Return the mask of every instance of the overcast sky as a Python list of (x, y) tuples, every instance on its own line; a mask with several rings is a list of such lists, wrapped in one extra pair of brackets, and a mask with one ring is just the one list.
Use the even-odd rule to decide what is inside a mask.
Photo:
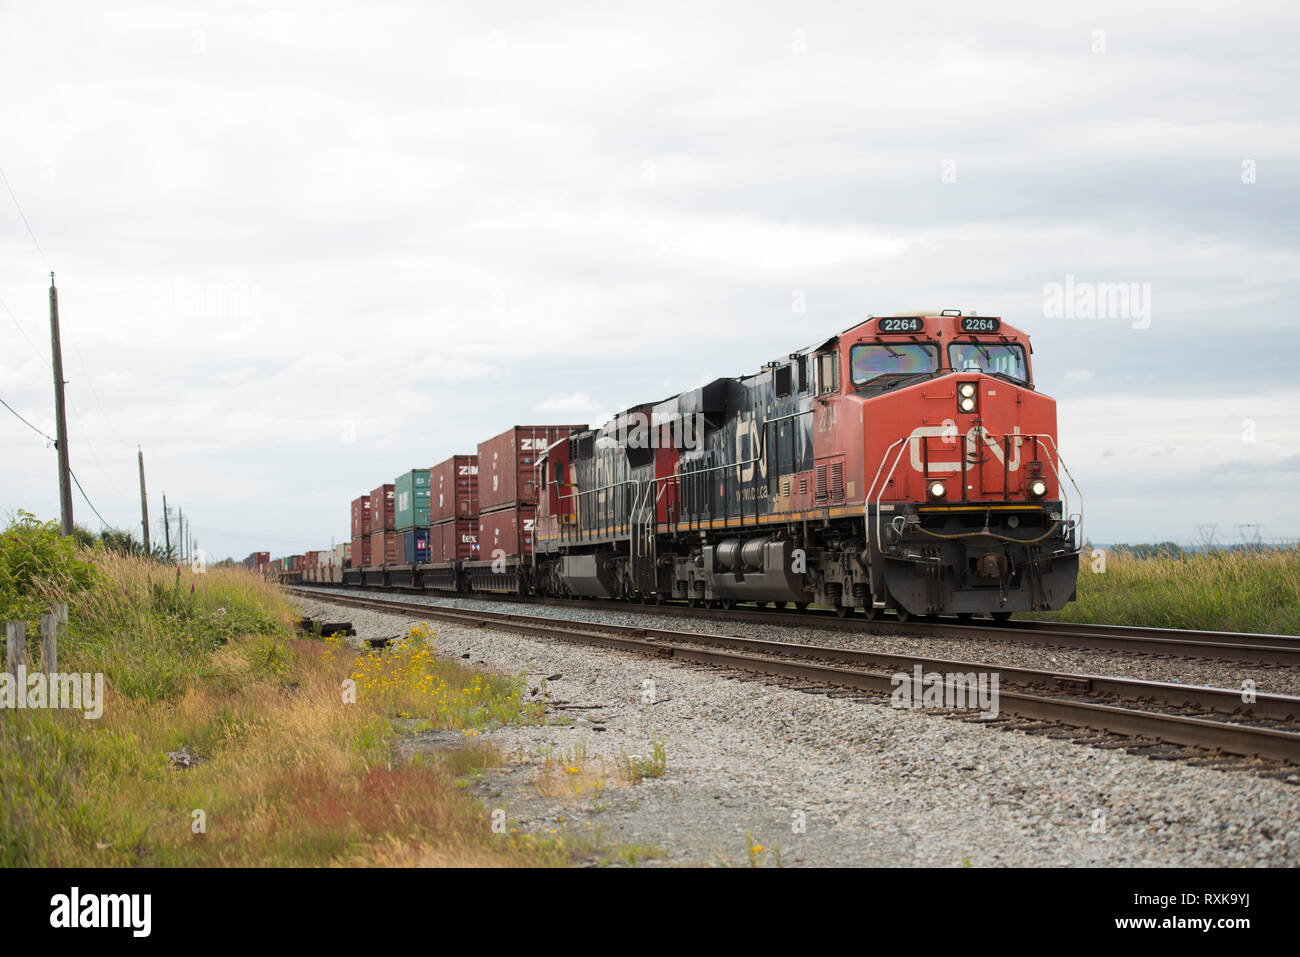
[[(297, 552), (347, 537), (349, 500), (412, 467), (431, 465), (517, 423), (582, 421), (724, 376), (744, 374), (873, 314), (956, 307), (999, 316), (1032, 335), (1038, 388), (1058, 398), (1062, 453), (1086, 495), (1088, 535), (1096, 541), (1193, 540), (1196, 524), (1218, 524), (1218, 539), (1238, 539), (1235, 523), (1262, 523), (1265, 538), (1300, 536), (1300, 386), (1293, 309), (1300, 296), (1300, 14), (1294, 4), (1020, 4), (627, 3), (285, 4), (21, 4), (0, 2), (0, 164), (36, 239), (5, 190), (0, 197), (0, 398), (53, 435), (47, 301), (48, 271), (59, 275), (72, 466), (104, 520), (139, 531), (136, 444), (145, 448), (152, 518), (161, 517), (161, 494), (184, 509), (209, 556)], [(55, 451), (0, 407), (0, 507), (58, 517)], [(1045, 286), (1134, 283), (1144, 313), (1092, 318), (1053, 314)], [(76, 518), (96, 530), (100, 523), (77, 494)]]

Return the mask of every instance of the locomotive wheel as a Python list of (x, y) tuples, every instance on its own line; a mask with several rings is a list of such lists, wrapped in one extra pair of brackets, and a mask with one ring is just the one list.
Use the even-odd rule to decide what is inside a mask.
[(853, 611), (852, 606), (848, 606), (841, 604), (836, 604), (835, 611), (838, 618), (845, 618), (851, 615)]
[(1012, 612), (1000, 611), (998, 612), (993, 612), (992, 615), (993, 620), (1001, 622), (1010, 620)]
[(719, 604), (722, 610), (729, 611), (733, 609), (735, 605), (734, 600), (728, 599), (722, 599)]
[(808, 606), (810, 602), (795, 602), (794, 604), (796, 611), (804, 611)]
[(877, 620), (881, 609), (876, 608), (873, 603), (869, 601), (863, 608), (864, 617), (868, 620)]
[(895, 609), (895, 613), (898, 621), (904, 623), (910, 620), (913, 616), (903, 607), (900, 606)]

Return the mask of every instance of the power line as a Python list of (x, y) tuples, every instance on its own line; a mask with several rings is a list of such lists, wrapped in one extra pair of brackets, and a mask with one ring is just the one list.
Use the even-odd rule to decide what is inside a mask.
[(36, 354), (40, 358), (44, 361), (45, 357), (28, 335), (24, 329), (2, 298), (0, 298), (0, 305), (23, 337), (28, 343)]
[(125, 494), (104, 466), (90, 438), (89, 432), (84, 425), (75, 402), (70, 399), (69, 403), (87, 446), (90, 450), (94, 459), (101, 470), (119, 496), (125, 497)]
[[(56, 440), (45, 433), (31, 423), (15, 410), (4, 400), (0, 397), (0, 403), (17, 418), (39, 435), (46, 439), (49, 443), (56, 444)], [(69, 468), (69, 473), (86, 503), (98, 518), (103, 526), (111, 528), (116, 527), (105, 521), (88, 497), (75, 474)]]
[(23, 417), (6, 402), (0, 397), (0, 403), (16, 417), (39, 435), (46, 439), (49, 443), (55, 443), (56, 440), (35, 426)]
[(28, 233), (46, 265), (47, 269), (52, 269), (48, 260), (20, 204), (5, 175), (2, 167), (0, 167), (0, 178), (4, 183), (19, 214), (26, 228)]
[(72, 346), (86, 375), (86, 382), (105, 421), (123, 445), (131, 444), (125, 440), (110, 418), (99, 397), (93, 383), (93, 378), (89, 372), (78, 346), (74, 341)]
[(106, 522), (91, 502), (82, 487), (74, 472), (69, 468), (69, 473), (73, 481), (76, 485), (86, 503), (100, 520), (102, 526), (110, 528), (116, 528), (109, 523)]

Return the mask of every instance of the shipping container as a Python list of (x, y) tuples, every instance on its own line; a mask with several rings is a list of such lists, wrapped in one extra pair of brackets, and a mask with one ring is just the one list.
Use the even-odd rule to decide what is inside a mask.
[(368, 564), (372, 567), (399, 563), (398, 558), (398, 533), (394, 530), (372, 531), (370, 538), (370, 554)]
[(430, 470), (430, 523), (435, 524), (454, 519), (472, 519), (478, 515), (478, 455), (455, 455)]
[(378, 531), (395, 530), (395, 503), (394, 484), (384, 484), (370, 493), (369, 531), (373, 533)]
[(473, 561), (479, 559), (477, 519), (456, 519), (430, 527), (430, 563), (443, 564), (458, 561)]
[(519, 506), (480, 514), (478, 522), (478, 561), (494, 561), (500, 558), (515, 558), (532, 554), (536, 506)]
[(336, 567), (343, 568), (349, 565), (351, 553), (351, 542), (345, 542), (335, 546), (333, 550), (332, 562)]
[(394, 483), (395, 517), (395, 527), (399, 530), (428, 527), (430, 523), (430, 490), (428, 469), (414, 469), (398, 476)]
[(536, 473), (537, 459), (551, 444), (575, 431), (585, 430), (585, 425), (571, 426), (515, 426), (500, 435), (479, 444), (478, 449), (479, 482), (478, 493), (478, 509), (480, 513), (518, 505), (533, 505), (537, 504)]
[(398, 550), (399, 563), (410, 565), (428, 563), (430, 553), (430, 530), (427, 528), (406, 529), (397, 533), (400, 540), (400, 546)]
[(370, 521), (369, 517), (370, 507), (370, 495), (363, 495), (351, 502), (351, 538), (355, 540), (370, 533)]
[(350, 548), (351, 567), (358, 568), (371, 565), (371, 541), (369, 535), (353, 539)]

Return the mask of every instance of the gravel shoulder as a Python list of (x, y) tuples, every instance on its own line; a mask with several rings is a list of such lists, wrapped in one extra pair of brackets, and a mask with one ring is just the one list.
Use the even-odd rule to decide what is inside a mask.
[[(931, 712), (893, 709), (887, 700), (812, 694), (725, 672), (624, 653), (430, 621), (440, 654), (501, 672), (527, 675), (528, 689), (562, 707), (545, 726), (503, 727), (479, 736), (500, 748), (506, 763), (473, 784), (488, 813), (500, 809), (519, 832), (560, 833), (650, 851), (649, 865), (918, 866), (1294, 866), (1300, 862), (1300, 788), (1279, 781), (1195, 767), (952, 720)], [(306, 615), (353, 622), (361, 638), (399, 634), (420, 619), (341, 606), (293, 595)], [(667, 754), (664, 773), (629, 786), (616, 780), (619, 764), (648, 757), (657, 741)], [(873, 647), (977, 659), (972, 643), (959, 642), (962, 653), (941, 651), (929, 640), (860, 636)], [(443, 748), (454, 736), (439, 732), (412, 735), (406, 748)], [(774, 630), (728, 622), (727, 633), (776, 638)], [(1090, 654), (1091, 665), (1076, 670), (1124, 674)], [(824, 643), (845, 644), (850, 636), (838, 632), (816, 636)], [(612, 622), (635, 617), (589, 612), (593, 620)], [(1146, 659), (1138, 676), (1179, 680), (1153, 673)], [(991, 660), (1036, 666), (1009, 655)], [(1196, 683), (1224, 684), (1197, 673)], [(785, 639), (812, 642), (809, 634)]]

